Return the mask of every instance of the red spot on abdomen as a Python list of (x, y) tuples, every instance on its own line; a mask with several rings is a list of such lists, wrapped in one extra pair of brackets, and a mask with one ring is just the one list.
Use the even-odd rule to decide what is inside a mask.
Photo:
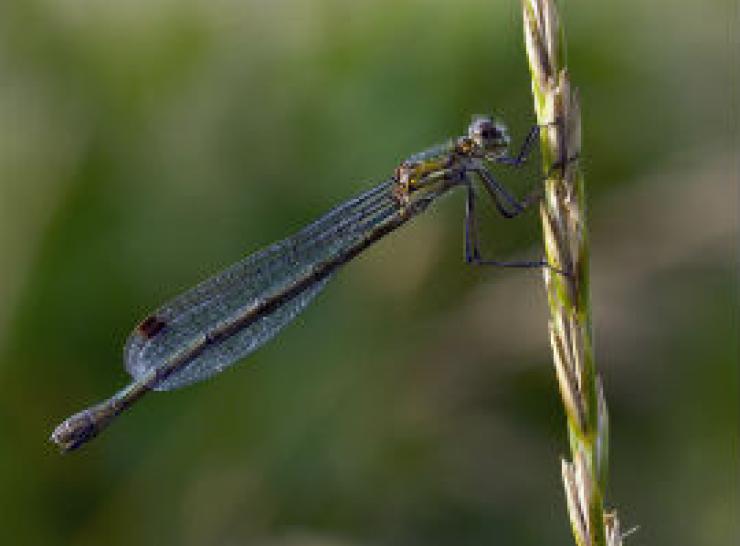
[(141, 335), (147, 339), (150, 339), (157, 335), (166, 325), (164, 321), (153, 315), (151, 315), (145, 319), (137, 326), (137, 330)]

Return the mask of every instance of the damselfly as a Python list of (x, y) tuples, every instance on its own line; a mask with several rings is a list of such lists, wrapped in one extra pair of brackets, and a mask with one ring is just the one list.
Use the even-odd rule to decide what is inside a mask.
[(64, 451), (73, 450), (93, 438), (116, 417), (151, 390), (166, 391), (198, 382), (217, 374), (254, 351), (273, 337), (299, 314), (323, 288), (339, 268), (377, 241), (424, 211), (430, 204), (453, 188), (464, 187), (467, 192), (465, 231), (465, 258), (468, 263), (526, 267), (543, 266), (543, 262), (501, 262), (480, 257), (476, 225), (474, 177), (479, 180), (502, 216), (513, 217), (523, 211), (531, 199), (518, 201), (498, 182), (489, 169), (491, 163), (518, 166), (525, 162), (539, 133), (538, 125), (531, 130), (516, 156), (508, 155), (509, 139), (505, 125), (488, 117), (478, 116), (470, 123), (467, 134), (412, 156), (400, 164), (391, 178), (366, 192), (340, 205), (294, 235), (249, 256), (171, 300), (144, 319), (130, 334), (124, 349), (125, 366), (134, 381), (106, 400), (69, 417), (54, 430), (50, 438)]

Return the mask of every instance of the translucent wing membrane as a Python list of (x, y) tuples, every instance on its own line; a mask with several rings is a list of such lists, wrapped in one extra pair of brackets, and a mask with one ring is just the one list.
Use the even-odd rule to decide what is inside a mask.
[[(294, 235), (253, 254), (166, 303), (140, 323), (128, 338), (124, 351), (125, 366), (134, 381), (107, 399), (73, 414), (56, 427), (50, 438), (64, 451), (74, 450), (98, 435), (118, 416), (151, 390), (170, 390), (198, 382), (217, 374), (247, 356), (272, 338), (301, 312), (324, 287), (337, 269), (376, 242), (425, 210), (433, 202), (453, 187), (467, 184), (466, 250), (474, 220), (472, 216), (474, 194), (467, 174), (478, 173), (500, 211), (511, 216), (500, 204), (498, 194), (502, 193), (508, 203), (514, 202), (481, 163), (485, 159), (512, 165), (523, 165), (524, 151), (513, 159), (505, 155), (508, 138), (500, 125), (488, 118), (478, 117), (470, 124), (468, 134), (412, 156), (397, 167), (393, 178), (335, 208)], [(500, 262), (480, 260), (476, 248), (467, 259), (476, 263), (504, 264)]]
[(331, 276), (331, 272), (271, 306), (252, 320), (244, 320), (258, 307), (312, 274), (319, 265), (333, 259), (363, 239), (367, 233), (381, 226), (397, 214), (398, 206), (392, 194), (393, 181), (389, 180), (337, 207), (297, 233), (247, 257), (175, 298), (158, 309), (131, 333), (125, 347), (125, 367), (134, 379), (140, 380), (166, 367), (168, 363), (194, 347), (198, 348), (184, 365), (166, 375), (152, 386), (156, 390), (169, 390), (195, 383), (217, 374), (254, 351), (274, 336), (297, 316), (325, 286)]

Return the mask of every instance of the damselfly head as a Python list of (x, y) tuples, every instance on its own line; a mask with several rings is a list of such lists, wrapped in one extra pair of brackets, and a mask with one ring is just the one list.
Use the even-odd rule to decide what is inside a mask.
[(503, 123), (488, 116), (475, 116), (472, 120), (468, 128), (468, 137), (477, 145), (484, 156), (494, 158), (502, 156), (507, 152), (510, 140), (506, 126)]

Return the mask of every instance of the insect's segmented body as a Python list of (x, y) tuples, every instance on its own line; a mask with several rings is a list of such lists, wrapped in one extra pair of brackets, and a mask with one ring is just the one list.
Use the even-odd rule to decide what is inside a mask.
[[(335, 208), (294, 235), (247, 257), (161, 306), (141, 322), (130, 335), (124, 350), (125, 367), (135, 381), (110, 398), (67, 419), (55, 429), (51, 438), (64, 450), (75, 449), (95, 436), (114, 418), (150, 390), (170, 390), (200, 381), (219, 373), (266, 343), (297, 316), (323, 288), (338, 269), (380, 239), (421, 213), (434, 201), (454, 186), (468, 184), (469, 214), (473, 207), (469, 173), (478, 173), (492, 195), (504, 189), (485, 172), (484, 161), (494, 161), (505, 156), (510, 141), (504, 126), (488, 117), (475, 117), (466, 135), (411, 156), (399, 165), (390, 179)], [(466, 224), (466, 234), (472, 223), (471, 218)]]

